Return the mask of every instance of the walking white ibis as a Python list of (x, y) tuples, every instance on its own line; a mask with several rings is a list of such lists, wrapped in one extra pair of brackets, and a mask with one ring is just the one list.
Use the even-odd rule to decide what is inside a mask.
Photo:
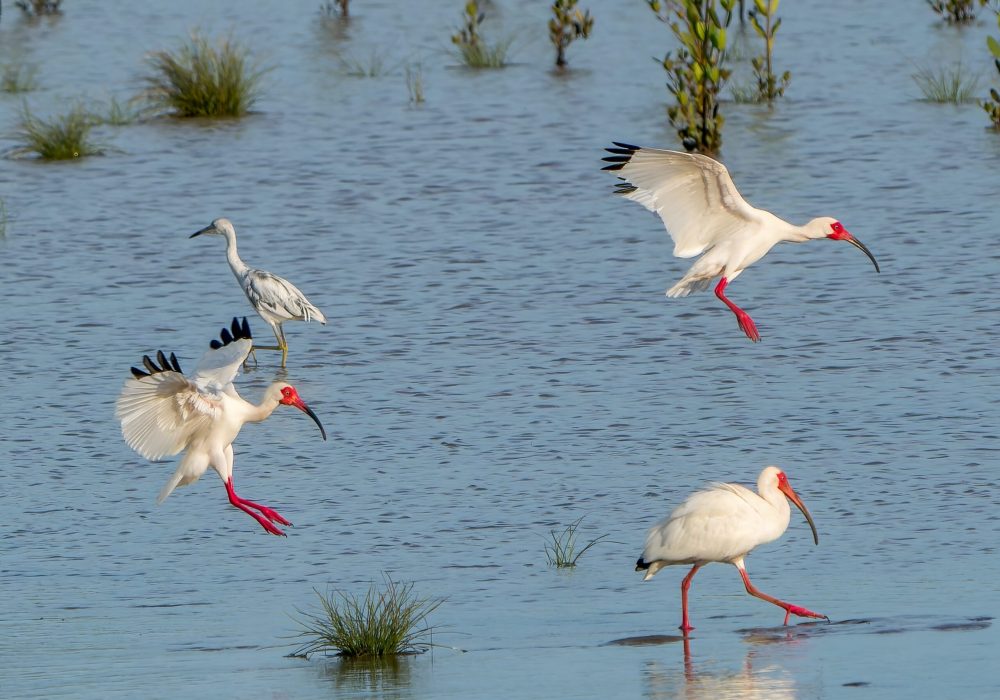
[(778, 539), (788, 527), (790, 516), (789, 499), (800, 509), (812, 529), (814, 540), (818, 545), (818, 536), (812, 517), (780, 468), (768, 465), (758, 476), (758, 495), (739, 484), (716, 483), (691, 495), (667, 517), (649, 530), (644, 550), (636, 565), (636, 571), (646, 570), (644, 581), (651, 579), (661, 568), (672, 565), (694, 565), (681, 583), (682, 617), (681, 629), (686, 636), (693, 628), (689, 622), (687, 596), (692, 578), (701, 567), (710, 562), (731, 563), (738, 569), (748, 593), (783, 608), (786, 626), (791, 614), (803, 617), (829, 619), (823, 615), (764, 594), (753, 586), (746, 571), (744, 559), (756, 546)]
[(285, 535), (274, 523), (292, 524), (273, 509), (239, 497), (235, 492), (233, 482), (234, 453), (232, 444), (245, 423), (264, 421), (280, 405), (294, 406), (313, 418), (326, 441), (325, 431), (317, 416), (302, 400), (293, 386), (283, 382), (275, 382), (268, 387), (259, 405), (250, 404), (239, 396), (232, 382), (252, 348), (252, 338), (246, 318), (241, 323), (234, 317), (230, 330), (223, 328), (220, 341), (214, 339), (191, 376), (184, 376), (174, 353), (168, 359), (161, 350), (155, 361), (148, 356), (143, 357), (144, 371), (133, 367), (117, 401), (116, 410), (126, 443), (142, 456), (154, 461), (185, 451), (176, 471), (158, 495), (157, 502), (162, 503), (177, 486), (190, 484), (198, 480), (211, 465), (223, 481), (231, 504), (255, 518), (266, 531), (275, 535)]
[(327, 318), (298, 288), (286, 279), (265, 271), (248, 267), (238, 255), (234, 225), (226, 218), (218, 218), (206, 227), (192, 234), (189, 239), (201, 235), (220, 235), (226, 238), (228, 263), (252, 306), (266, 323), (271, 327), (277, 341), (277, 346), (255, 346), (255, 349), (281, 350), (282, 354), (281, 368), (286, 367), (288, 348), (281, 324), (286, 321), (316, 321), (325, 325)]
[(687, 259), (704, 254), (675, 285), (666, 291), (667, 297), (682, 297), (709, 287), (713, 279), (721, 276), (714, 293), (736, 316), (740, 327), (752, 342), (760, 341), (760, 335), (750, 315), (725, 296), (726, 286), (779, 242), (801, 242), (824, 238), (846, 241), (863, 251), (879, 271), (878, 263), (868, 248), (846, 230), (840, 222), (830, 217), (815, 218), (803, 226), (795, 226), (766, 211), (752, 207), (740, 196), (725, 165), (703, 155), (647, 148), (614, 142), (615, 147), (606, 150), (614, 155), (602, 159), (611, 163), (602, 169), (616, 172), (624, 182), (617, 185), (616, 193), (639, 203), (659, 215), (674, 243), (673, 255)]

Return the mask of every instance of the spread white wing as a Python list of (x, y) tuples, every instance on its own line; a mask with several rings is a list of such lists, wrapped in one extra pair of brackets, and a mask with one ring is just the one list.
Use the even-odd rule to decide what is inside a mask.
[(727, 169), (720, 163), (705, 156), (658, 149), (642, 148), (615, 142), (616, 148), (606, 149), (617, 155), (603, 159), (614, 164), (603, 169), (615, 171), (626, 182), (618, 185), (617, 193), (642, 205), (659, 215), (675, 244), (673, 255), (684, 258), (696, 256), (749, 225), (757, 222), (762, 212), (749, 205), (738, 192)]
[(174, 354), (169, 359), (160, 351), (155, 362), (146, 355), (143, 359), (145, 371), (132, 368), (133, 377), (127, 379), (116, 404), (116, 417), (121, 421), (122, 433), (127, 444), (147, 459), (156, 460), (182, 452), (196, 435), (208, 432), (221, 413), (222, 393), (237, 395), (232, 383), (252, 347), (248, 324), (244, 318), (241, 326), (234, 318), (232, 333), (224, 329), (221, 342), (213, 341), (212, 347), (200, 360), (194, 374), (190, 378), (183, 375)]

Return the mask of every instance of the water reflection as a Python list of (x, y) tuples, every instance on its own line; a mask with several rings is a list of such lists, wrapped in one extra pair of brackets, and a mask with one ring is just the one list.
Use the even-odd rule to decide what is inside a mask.
[(412, 697), (411, 674), (411, 656), (395, 656), (386, 658), (348, 659), (344, 658), (332, 659), (325, 663), (322, 669), (322, 676), (331, 681), (339, 696), (345, 694), (357, 694), (367, 696), (376, 696), (387, 700)]
[(765, 659), (759, 649), (749, 647), (740, 669), (719, 668), (717, 662), (706, 660), (700, 661), (692, 655), (690, 638), (682, 641), (684, 657), (683, 672), (654, 660), (648, 661), (642, 669), (645, 697), (651, 700), (671, 700), (677, 698), (713, 700), (765, 698), (769, 700), (793, 699), (799, 696), (795, 680), (789, 671), (771, 659)]

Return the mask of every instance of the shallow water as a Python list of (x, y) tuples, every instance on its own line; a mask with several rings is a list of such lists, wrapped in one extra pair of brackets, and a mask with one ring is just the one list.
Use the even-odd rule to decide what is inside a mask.
[[(1000, 564), (998, 558), (996, 251), (999, 143), (980, 108), (927, 105), (910, 77), (916, 63), (956, 59), (991, 71), (983, 46), (988, 24), (955, 31), (907, 3), (787, 3), (776, 60), (794, 74), (788, 97), (774, 110), (728, 104), (723, 157), (746, 198), (796, 222), (824, 213), (839, 217), (879, 257), (881, 276), (856, 249), (829, 243), (778, 247), (731, 286), (732, 297), (753, 315), (765, 340), (751, 346), (712, 294), (668, 300), (661, 293), (685, 272), (657, 220), (632, 202), (616, 200), (599, 160), (611, 140), (671, 146), (659, 56), (670, 42), (642, 3), (593, 4), (595, 36), (570, 50), (571, 74), (553, 75), (545, 32), (546, 3), (499, 2), (498, 28), (517, 33), (516, 66), (479, 74), (457, 68), (447, 51), (462, 3), (423, 3), (401, 16), (396, 3), (356, 0), (349, 26), (324, 25), (314, 3), (66, 3), (65, 18), (27, 27), (9, 7), (0, 24), (0, 59), (17, 54), (39, 64), (43, 90), (26, 97), (43, 114), (78, 98), (124, 97), (140, 87), (144, 52), (177, 43), (190, 28), (235, 32), (271, 65), (257, 115), (210, 126), (160, 121), (100, 132), (118, 151), (72, 164), (3, 161), (2, 196), (13, 219), (0, 243), (3, 383), (0, 509), (9, 525), (0, 545), (0, 697), (581, 697), (994, 697)], [(249, 309), (225, 265), (222, 241), (186, 238), (218, 215), (234, 220), (245, 260), (293, 279), (330, 318), (329, 326), (289, 325), (289, 377), (331, 434), (324, 444), (309, 419), (289, 410), (243, 432), (235, 446), (239, 493), (275, 507), (296, 524), (286, 539), (272, 538), (228, 504), (214, 475), (154, 505), (174, 464), (148, 464), (123, 444), (112, 406), (130, 365), (157, 348), (175, 352), (188, 370), (226, 320)], [(829, 615), (834, 622), (780, 627), (781, 611), (748, 597), (731, 567), (707, 567), (692, 586), (693, 639), (677, 642), (679, 568), (642, 585), (632, 567), (648, 527), (705, 480), (752, 481), (769, 462), (784, 466), (821, 530), (817, 548), (800, 516), (781, 540), (756, 550), (747, 565), (759, 588)], [(382, 669), (292, 657), (295, 611), (313, 606), (314, 588), (362, 592), (384, 572), (446, 602), (432, 615), (438, 649)], [(583, 516), (582, 536), (610, 535), (567, 573), (546, 566), (546, 536)], [(395, 70), (363, 81), (338, 75), (336, 49), (361, 58), (380, 50)], [(274, 355), (260, 353), (261, 365), (240, 379), (240, 392), (254, 399), (276, 375)], [(400, 65), (421, 59), (428, 101), (411, 107)], [(13, 127), (21, 99), (2, 96), (0, 121)], [(608, 644), (656, 634), (655, 644)]]

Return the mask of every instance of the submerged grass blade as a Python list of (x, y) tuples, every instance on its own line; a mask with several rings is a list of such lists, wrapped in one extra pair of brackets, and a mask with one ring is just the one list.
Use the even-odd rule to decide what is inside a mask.
[(608, 537), (607, 533), (590, 541), (581, 549), (577, 552), (577, 531), (583, 519), (583, 516), (568, 526), (560, 534), (554, 530), (550, 531), (551, 543), (546, 543), (545, 551), (549, 564), (561, 568), (570, 568), (575, 567), (580, 557), (588, 550), (599, 542)]

